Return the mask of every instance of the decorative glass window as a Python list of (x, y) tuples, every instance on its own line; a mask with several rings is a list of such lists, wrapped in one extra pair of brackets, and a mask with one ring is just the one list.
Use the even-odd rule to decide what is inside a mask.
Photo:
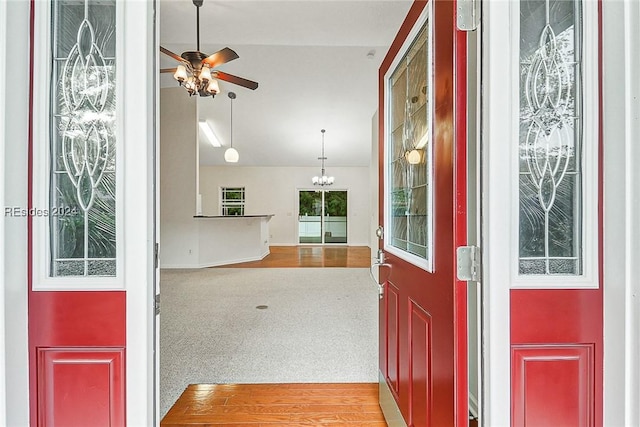
[(519, 210), (519, 273), (527, 275), (581, 275), (583, 270), (582, 236), (583, 232), (583, 147), (582, 54), (581, 50), (582, 26), (581, 1), (538, 0), (521, 2), (520, 35), (520, 122), (519, 143), (520, 147)]
[(236, 215), (240, 216), (244, 215), (245, 195), (245, 187), (221, 187), (221, 212), (223, 216), (232, 216)]
[(49, 198), (50, 251), (51, 255), (50, 276), (116, 276), (116, 163), (115, 88), (116, 2), (112, 0), (91, 1), (65, 0), (52, 0), (52, 79), (50, 105), (51, 109), (50, 134), (51, 158)]
[(430, 71), (428, 66), (430, 57), (429, 22), (428, 19), (419, 30), (405, 54), (394, 69), (388, 81), (389, 93), (387, 128), (387, 196), (387, 244), (400, 250), (400, 256), (404, 253), (423, 261), (431, 262), (432, 238), (431, 155), (431, 113), (430, 108), (431, 96)]

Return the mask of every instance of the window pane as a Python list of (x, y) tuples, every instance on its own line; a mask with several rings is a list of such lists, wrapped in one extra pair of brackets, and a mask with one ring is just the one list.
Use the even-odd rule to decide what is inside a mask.
[(541, 275), (578, 275), (582, 273), (582, 203), (581, 199), (582, 185), (581, 154), (582, 150), (581, 47), (582, 18), (580, 1), (548, 0), (521, 1), (520, 44), (520, 114), (519, 161), (520, 167), (519, 190), (519, 268), (520, 274)]
[(223, 216), (232, 215), (237, 215), (241, 216), (244, 215), (245, 191), (244, 187), (223, 187), (221, 190), (221, 212)]
[(429, 225), (432, 209), (430, 205), (430, 174), (429, 169), (431, 146), (429, 139), (430, 129), (429, 101), (431, 88), (428, 78), (429, 21), (427, 22), (391, 76), (390, 104), (387, 156), (388, 165), (387, 186), (390, 203), (387, 214), (389, 218), (389, 244), (424, 259), (428, 259), (431, 239)]
[(116, 276), (116, 244), (115, 83), (115, 1), (103, 1), (53, 0), (52, 5), (52, 42), (51, 129), (50, 224), (51, 230), (50, 243), (52, 259), (50, 275), (55, 276)]

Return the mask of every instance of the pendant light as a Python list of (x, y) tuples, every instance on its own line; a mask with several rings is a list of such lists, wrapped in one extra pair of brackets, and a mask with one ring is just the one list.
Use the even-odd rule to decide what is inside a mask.
[(237, 163), (239, 159), (239, 154), (237, 150), (233, 146), (233, 101), (236, 97), (236, 94), (233, 92), (229, 92), (228, 95), (231, 101), (230, 112), (230, 146), (225, 152), (224, 157), (226, 162), (233, 163)]

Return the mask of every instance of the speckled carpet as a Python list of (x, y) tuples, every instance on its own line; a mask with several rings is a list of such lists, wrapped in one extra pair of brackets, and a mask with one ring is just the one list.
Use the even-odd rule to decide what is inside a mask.
[(161, 270), (160, 354), (160, 417), (165, 414), (189, 384), (203, 383), (378, 382), (378, 302), (377, 289), (365, 268), (281, 268), (259, 269), (216, 268), (191, 270)]

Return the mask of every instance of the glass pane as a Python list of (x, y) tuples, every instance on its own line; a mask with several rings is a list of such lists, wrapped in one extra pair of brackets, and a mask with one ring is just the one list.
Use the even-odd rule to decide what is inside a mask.
[(429, 102), (431, 87), (429, 79), (429, 21), (421, 30), (390, 78), (391, 102), (389, 114), (391, 125), (388, 134), (387, 160), (388, 164), (387, 187), (389, 204), (387, 211), (389, 226), (389, 244), (428, 261), (431, 242), (429, 225), (432, 212), (430, 197), (430, 155), (431, 151)]
[(581, 47), (582, 18), (580, 1), (548, 0), (521, 1), (520, 34), (520, 112), (519, 163), (520, 167), (519, 190), (519, 238), (520, 274), (539, 275), (578, 275), (582, 273), (582, 185), (581, 154), (582, 150)]
[(107, 0), (98, 2), (71, 0), (53, 0), (52, 5), (52, 37), (51, 134), (50, 219), (50, 243), (52, 258), (50, 272), (51, 276), (115, 276), (116, 267), (116, 243), (115, 84), (115, 16), (116, 2)]
[(325, 205), (324, 230), (324, 243), (347, 243), (347, 191), (324, 191)]
[(322, 243), (322, 191), (299, 191), (299, 243)]
[(224, 216), (244, 216), (245, 192), (245, 187), (223, 187), (221, 190), (221, 214)]

